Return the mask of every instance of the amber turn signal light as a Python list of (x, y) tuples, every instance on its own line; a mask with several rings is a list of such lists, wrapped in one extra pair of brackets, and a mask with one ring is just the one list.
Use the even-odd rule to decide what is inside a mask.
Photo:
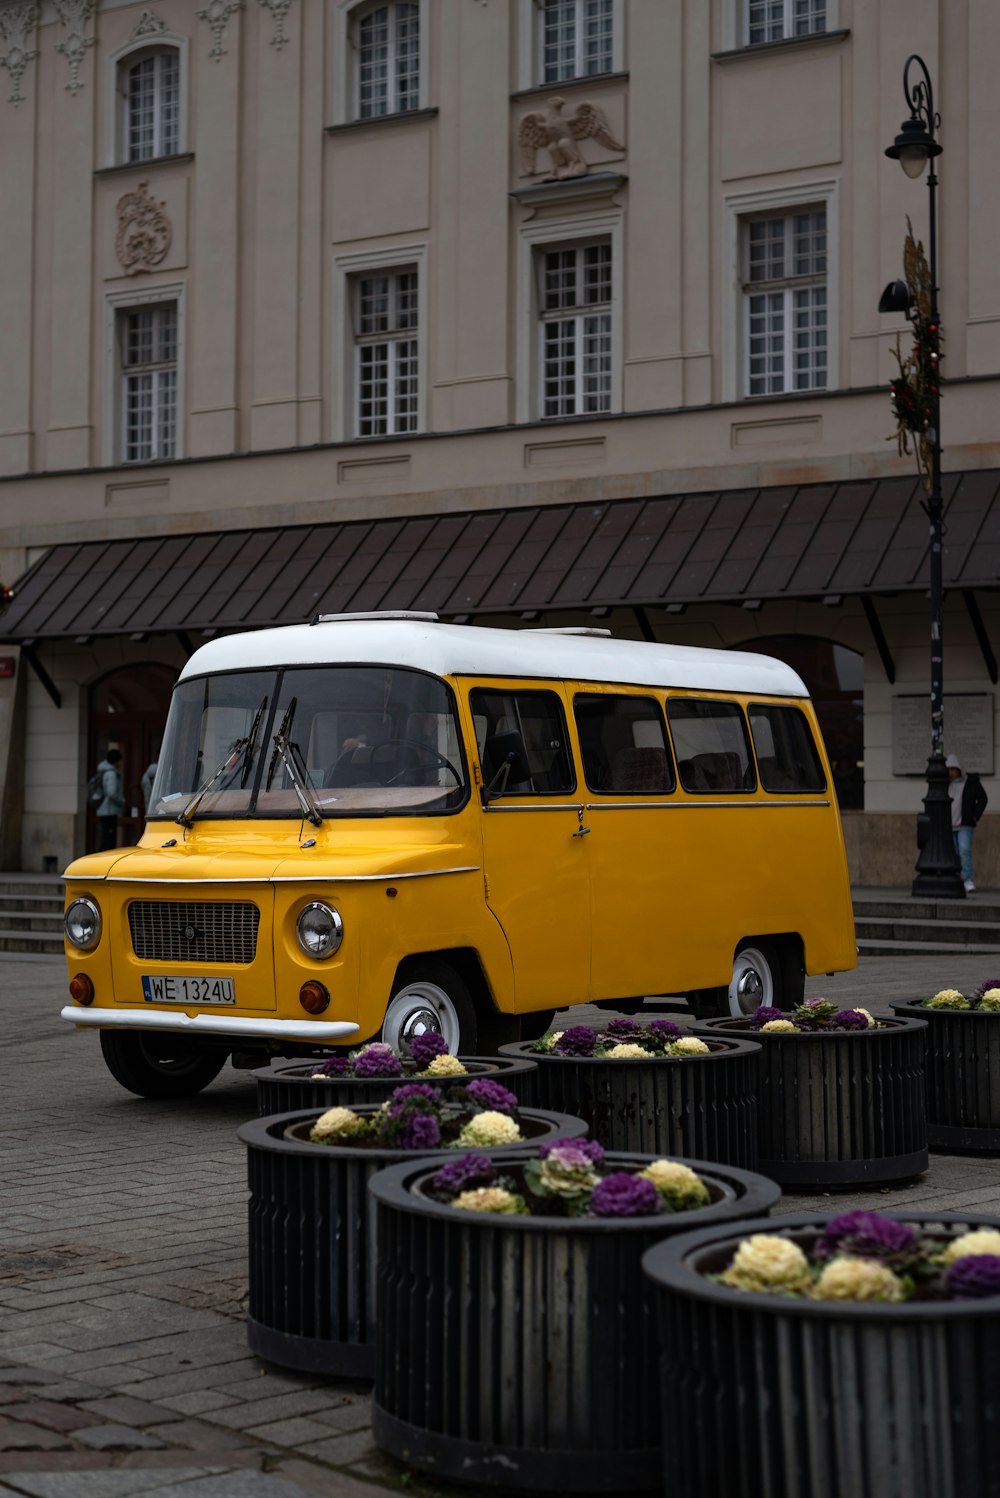
[(90, 978), (85, 974), (77, 974), (69, 981), (69, 992), (72, 999), (82, 1005), (88, 1005), (92, 1003), (95, 995), (94, 987)]
[(326, 987), (318, 981), (312, 980), (306, 982), (301, 986), (299, 996), (301, 1005), (306, 1012), (315, 1015), (322, 1013), (328, 1007), (330, 1000), (330, 994)]

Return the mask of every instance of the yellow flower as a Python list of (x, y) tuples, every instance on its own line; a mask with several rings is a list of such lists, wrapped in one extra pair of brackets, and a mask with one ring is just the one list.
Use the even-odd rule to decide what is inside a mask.
[(719, 1276), (721, 1282), (734, 1288), (765, 1293), (795, 1293), (807, 1289), (811, 1283), (809, 1264), (801, 1248), (791, 1240), (775, 1235), (755, 1234), (741, 1243), (728, 1269)]
[(1000, 1255), (1000, 1231), (988, 1229), (969, 1231), (955, 1239), (944, 1247), (942, 1255), (943, 1263), (950, 1264), (963, 1257), (979, 1255)]
[(669, 1053), (673, 1055), (690, 1055), (708, 1053), (710, 1048), (703, 1040), (693, 1036), (687, 1036), (673, 1042), (669, 1048)]
[(951, 989), (946, 989), (940, 991), (924, 1003), (924, 1007), (958, 1010), (970, 1008), (969, 1000), (957, 990)]
[(710, 1203), (710, 1194), (704, 1183), (692, 1169), (680, 1162), (667, 1159), (657, 1159), (638, 1174), (651, 1182), (670, 1204), (676, 1207), (692, 1208)]
[(832, 1260), (823, 1270), (812, 1292), (815, 1299), (828, 1300), (897, 1302), (906, 1299), (906, 1288), (902, 1281), (886, 1266), (876, 1261), (846, 1256)]
[(641, 1045), (634, 1043), (618, 1043), (610, 1048), (606, 1053), (609, 1058), (620, 1059), (649, 1059), (650, 1053)]
[(979, 1007), (984, 1010), (991, 1011), (995, 1011), (1000, 1010), (1000, 988), (992, 988), (985, 991), (981, 997)]
[(334, 1107), (321, 1115), (314, 1123), (310, 1132), (310, 1139), (315, 1142), (325, 1142), (356, 1137), (368, 1131), (368, 1120), (345, 1107)]
[(444, 1053), (434, 1057), (430, 1063), (421, 1074), (429, 1076), (456, 1075), (467, 1075), (467, 1069), (457, 1057)]
[(761, 1027), (762, 1032), (779, 1033), (798, 1033), (798, 1027), (790, 1020), (781, 1019), (767, 1022)]
[(496, 1187), (484, 1187), (465, 1191), (453, 1199), (451, 1205), (459, 1209), (508, 1215), (524, 1215), (526, 1208), (522, 1198), (502, 1188)]
[(520, 1129), (516, 1121), (509, 1116), (500, 1112), (487, 1110), (474, 1116), (462, 1129), (456, 1144), (461, 1146), (486, 1147), (516, 1142), (521, 1139)]

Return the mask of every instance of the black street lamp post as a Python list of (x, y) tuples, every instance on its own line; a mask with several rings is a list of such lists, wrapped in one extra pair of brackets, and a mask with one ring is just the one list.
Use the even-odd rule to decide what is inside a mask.
[[(907, 176), (917, 180), (928, 165), (930, 310), (927, 328), (935, 374), (931, 382), (930, 414), (924, 437), (930, 457), (930, 490), (926, 506), (929, 522), (930, 550), (931, 658), (931, 745), (927, 768), (927, 791), (924, 802), (926, 816), (912, 889), (913, 896), (960, 898), (966, 897), (953, 838), (948, 774), (944, 757), (943, 714), (943, 642), (942, 497), (940, 426), (940, 384), (937, 366), (940, 325), (938, 302), (937, 234), (937, 178), (934, 162), (942, 149), (935, 136), (941, 117), (935, 113), (931, 79), (923, 59), (915, 54), (909, 57), (904, 68), (904, 93), (911, 115), (884, 154), (899, 161)], [(910, 310), (914, 289), (896, 281), (885, 290), (879, 311)], [(911, 70), (918, 70), (916, 81), (911, 83)]]

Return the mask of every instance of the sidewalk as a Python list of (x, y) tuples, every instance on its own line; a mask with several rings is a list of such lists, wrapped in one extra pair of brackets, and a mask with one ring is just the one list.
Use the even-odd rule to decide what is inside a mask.
[[(267, 1365), (248, 1353), (243, 1323), (246, 1295), (245, 1160), (235, 1127), (255, 1113), (255, 1084), (231, 1069), (198, 1098), (170, 1104), (141, 1101), (120, 1090), (103, 1068), (96, 1035), (75, 1031), (58, 1019), (66, 982), (62, 959), (0, 959), (0, 1009), (8, 1064), (3, 1152), (0, 1166), (0, 1498), (128, 1498), (142, 1493), (164, 1498), (363, 1498), (402, 1490), (432, 1498), (458, 1491), (405, 1472), (375, 1449), (370, 1438), (368, 1386), (300, 1376)], [(784, 1198), (780, 1211), (920, 1206), (946, 1211), (970, 1206), (1000, 1215), (1000, 1177), (992, 1159), (936, 1156), (922, 1179), (901, 1189)], [(888, 1013), (888, 1002), (948, 986), (971, 987), (989, 976), (982, 958), (866, 958), (858, 972), (810, 981), (807, 991)], [(569, 1013), (583, 1021), (598, 1012), (582, 1008)]]

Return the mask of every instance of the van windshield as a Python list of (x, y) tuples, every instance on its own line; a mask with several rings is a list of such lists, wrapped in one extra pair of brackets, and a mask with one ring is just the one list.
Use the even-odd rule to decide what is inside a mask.
[(467, 799), (467, 775), (453, 693), (441, 680), (415, 670), (378, 666), (311, 666), (208, 676), (181, 681), (174, 691), (148, 813), (149, 819), (191, 822), (213, 818), (286, 818), (439, 814), (459, 808)]

